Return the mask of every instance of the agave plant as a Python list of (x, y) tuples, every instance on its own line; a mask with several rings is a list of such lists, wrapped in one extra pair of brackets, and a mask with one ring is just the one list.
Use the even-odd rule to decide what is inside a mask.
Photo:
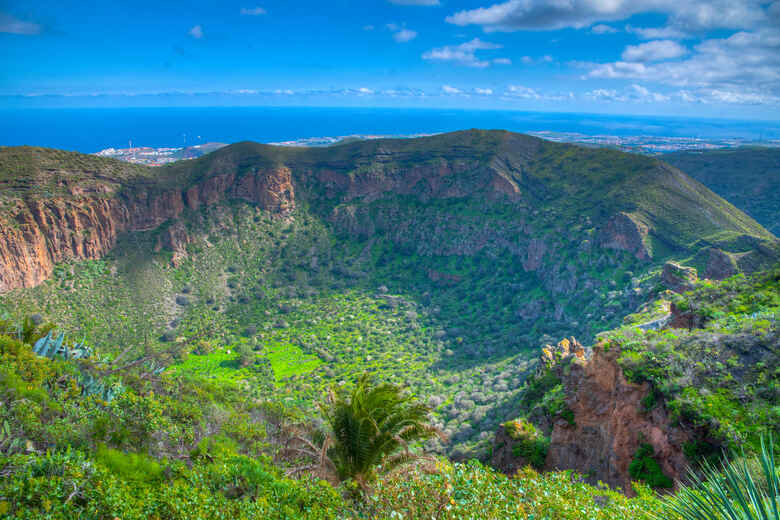
[(84, 373), (79, 379), (78, 383), (82, 390), (82, 394), (86, 396), (96, 396), (106, 402), (110, 402), (124, 391), (123, 386), (118, 383), (108, 384), (96, 378), (89, 373)]
[(773, 441), (770, 435), (768, 448), (762, 438), (761, 443), (761, 453), (757, 461), (758, 470), (754, 471), (743, 456), (739, 461), (725, 460), (719, 469), (706, 463), (701, 475), (691, 474), (692, 486), (682, 487), (679, 493), (669, 503), (670, 509), (684, 520), (780, 520), (780, 481), (775, 461)]
[(54, 340), (53, 331), (49, 330), (47, 334), (34, 343), (33, 350), (37, 355), (53, 359), (58, 356), (67, 359), (84, 359), (92, 356), (92, 351), (83, 341), (70, 347), (64, 344), (65, 334), (61, 333)]

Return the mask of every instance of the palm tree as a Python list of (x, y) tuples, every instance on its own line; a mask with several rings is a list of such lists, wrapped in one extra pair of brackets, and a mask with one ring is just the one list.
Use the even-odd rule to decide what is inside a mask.
[(773, 443), (770, 435), (768, 448), (761, 439), (761, 453), (757, 460), (758, 470), (753, 469), (756, 465), (749, 465), (744, 456), (738, 461), (724, 461), (720, 470), (706, 463), (703, 470), (703, 478), (692, 474), (692, 485), (681, 489), (677, 496), (672, 499), (669, 504), (670, 509), (681, 516), (683, 520), (780, 520), (780, 481), (776, 464)]
[(368, 377), (364, 375), (349, 394), (331, 392), (327, 403), (320, 407), (330, 430), (323, 435), (309, 434), (307, 439), (296, 437), (296, 442), (306, 446), (298, 451), (320, 459), (316, 464), (305, 468), (333, 474), (341, 481), (353, 479), (364, 493), (368, 493), (370, 484), (376, 477), (378, 471), (386, 472), (422, 456), (410, 447), (414, 442), (437, 436), (444, 439), (442, 432), (427, 422), (430, 409), (406, 393), (398, 386), (387, 383), (372, 385)]

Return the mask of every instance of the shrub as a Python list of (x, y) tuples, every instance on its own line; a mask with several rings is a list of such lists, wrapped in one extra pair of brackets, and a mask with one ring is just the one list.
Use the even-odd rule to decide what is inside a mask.
[(629, 475), (634, 479), (642, 481), (646, 483), (653, 488), (671, 488), (674, 482), (667, 476), (663, 472), (658, 462), (654, 457), (654, 448), (648, 443), (641, 443), (636, 452), (632, 461), (629, 466)]
[(549, 439), (544, 436), (535, 426), (524, 419), (518, 419), (508, 422), (503, 425), (510, 438), (514, 441), (512, 447), (512, 452), (515, 457), (521, 457), (535, 468), (540, 469), (544, 466), (549, 446)]

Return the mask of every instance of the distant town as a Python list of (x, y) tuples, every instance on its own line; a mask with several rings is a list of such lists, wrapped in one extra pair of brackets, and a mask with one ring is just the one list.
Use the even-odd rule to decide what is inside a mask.
[[(553, 141), (581, 144), (587, 146), (616, 148), (624, 151), (649, 155), (655, 155), (679, 151), (707, 150), (751, 146), (780, 147), (780, 139), (762, 140), (752, 140), (740, 138), (724, 138), (720, 139), (687, 137), (593, 135), (545, 131), (527, 132), (527, 134)], [(110, 148), (99, 151), (95, 155), (151, 166), (160, 166), (180, 160), (194, 159), (223, 147), (225, 143), (212, 142), (193, 146), (181, 147), (164, 147), (160, 148), (146, 147)], [(397, 135), (373, 135), (368, 134), (331, 137), (313, 137), (287, 141), (266, 143), (275, 146), (311, 147), (329, 146), (361, 140), (388, 138), (410, 138), (426, 136), (431, 134)]]
[(141, 164), (149, 166), (161, 166), (173, 162), (181, 160), (194, 159), (223, 147), (227, 145), (224, 143), (203, 143), (205, 144), (183, 147), (164, 147), (160, 148), (144, 147), (114, 148), (110, 148), (99, 151), (94, 155), (113, 158), (133, 163)]
[(736, 148), (748, 146), (780, 147), (780, 139), (760, 140), (753, 140), (742, 138), (707, 138), (685, 137), (651, 136), (644, 135), (628, 136), (598, 135), (588, 135), (577, 133), (566, 133), (546, 131), (538, 131), (527, 134), (553, 141), (574, 143), (592, 146), (614, 148), (629, 152), (652, 155), (681, 151), (707, 150), (727, 148)]

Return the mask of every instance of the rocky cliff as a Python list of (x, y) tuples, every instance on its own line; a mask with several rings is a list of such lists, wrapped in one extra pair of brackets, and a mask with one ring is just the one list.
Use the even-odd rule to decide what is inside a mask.
[(664, 474), (673, 479), (684, 477), (688, 463), (682, 451), (683, 444), (689, 440), (689, 435), (673, 425), (664, 407), (656, 407), (647, 412), (642, 402), (651, 391), (648, 383), (636, 384), (628, 382), (616, 361), (620, 353), (618, 348), (611, 348), (607, 342), (594, 345), (592, 356), (587, 360), (575, 357), (561, 359), (570, 366), (562, 379), (566, 396), (566, 405), (572, 414), (572, 420), (556, 419), (550, 437), (550, 446), (546, 461), (546, 469), (574, 469), (583, 474), (593, 483), (599, 480), (627, 491), (631, 489), (629, 467), (641, 445), (646, 443), (651, 446)]
[[(50, 275), (53, 264), (66, 259), (99, 258), (111, 248), (120, 232), (152, 229), (184, 213), (228, 199), (243, 199), (275, 213), (287, 213), (295, 207), (296, 194), (340, 231), (365, 239), (379, 233), (423, 255), (513, 254), (527, 272), (537, 272), (549, 293), (564, 294), (596, 282), (581, 274), (621, 260), (597, 253), (611, 250), (624, 251), (643, 264), (672, 253), (690, 253), (702, 247), (701, 239), (726, 251), (726, 258), (736, 258), (752, 245), (735, 244), (734, 237), (749, 236), (758, 242), (776, 240), (755, 222), (682, 173), (655, 160), (608, 150), (590, 150), (500, 131), (468, 131), (417, 139), (368, 141), (317, 149), (293, 149), (248, 143), (231, 145), (201, 158), (155, 169), (132, 167), (98, 158), (38, 149), (0, 149), (0, 184), (9, 187), (0, 214), (0, 291), (36, 285)], [(585, 265), (571, 253), (576, 249), (593, 256)], [(555, 313), (565, 319), (565, 303)]]
[[(165, 222), (177, 218), (187, 209), (195, 210), (231, 198), (246, 200), (272, 212), (282, 214), (293, 210), (295, 202), (290, 170), (280, 167), (256, 170), (249, 174), (239, 176), (234, 172), (216, 175), (182, 186), (170, 187), (135, 177), (127, 179), (100, 175), (57, 184), (57, 188), (40, 194), (30, 190), (8, 190), (2, 194), (3, 210), (0, 214), (0, 293), (19, 287), (33, 287), (49, 277), (56, 263), (71, 259), (99, 259), (115, 245), (118, 235), (124, 232), (153, 229)], [(181, 225), (167, 232), (162, 244), (175, 250), (186, 241)], [(43, 171), (43, 183), (55, 176), (73, 179), (75, 175), (67, 171)], [(17, 179), (11, 178), (2, 183), (8, 186)], [(0, 159), (0, 167), (5, 166)]]
[(573, 338), (543, 347), (535, 375), (529, 381), (518, 402), (517, 419), (507, 422), (495, 435), (492, 463), (508, 474), (529, 463), (537, 427), (545, 435), (544, 456), (533, 465), (549, 470), (573, 469), (592, 483), (601, 481), (630, 493), (632, 481), (643, 480), (654, 487), (671, 487), (673, 481), (684, 478), (688, 467), (719, 456), (723, 450), (756, 448), (759, 435), (776, 429), (777, 376), (780, 348), (776, 318), (780, 262), (767, 271), (714, 282), (699, 283), (695, 268), (668, 262), (661, 280), (674, 290), (659, 291), (657, 300), (643, 305), (636, 314), (627, 316), (622, 327), (599, 334), (593, 348), (584, 348)]
[[(664, 475), (673, 479), (683, 478), (689, 463), (683, 453), (683, 445), (691, 439), (690, 434), (674, 425), (664, 407), (654, 407), (648, 410), (645, 403), (652, 390), (647, 383), (635, 384), (628, 381), (617, 361), (621, 350), (607, 342), (599, 342), (591, 349), (584, 349), (575, 339), (563, 339), (557, 346), (546, 346), (542, 350), (537, 378), (553, 378), (561, 382), (562, 403), (554, 415), (539, 413), (538, 408), (530, 414), (529, 420), (548, 436), (546, 449), (537, 466), (546, 470), (575, 470), (591, 483), (603, 482), (632, 494), (631, 480), (638, 480), (630, 474), (629, 468), (641, 445), (649, 445)], [(516, 424), (526, 424), (524, 419), (502, 426), (496, 434), (491, 464), (509, 475), (531, 462), (524, 447), (528, 441), (521, 435), (512, 435), (506, 430)]]

